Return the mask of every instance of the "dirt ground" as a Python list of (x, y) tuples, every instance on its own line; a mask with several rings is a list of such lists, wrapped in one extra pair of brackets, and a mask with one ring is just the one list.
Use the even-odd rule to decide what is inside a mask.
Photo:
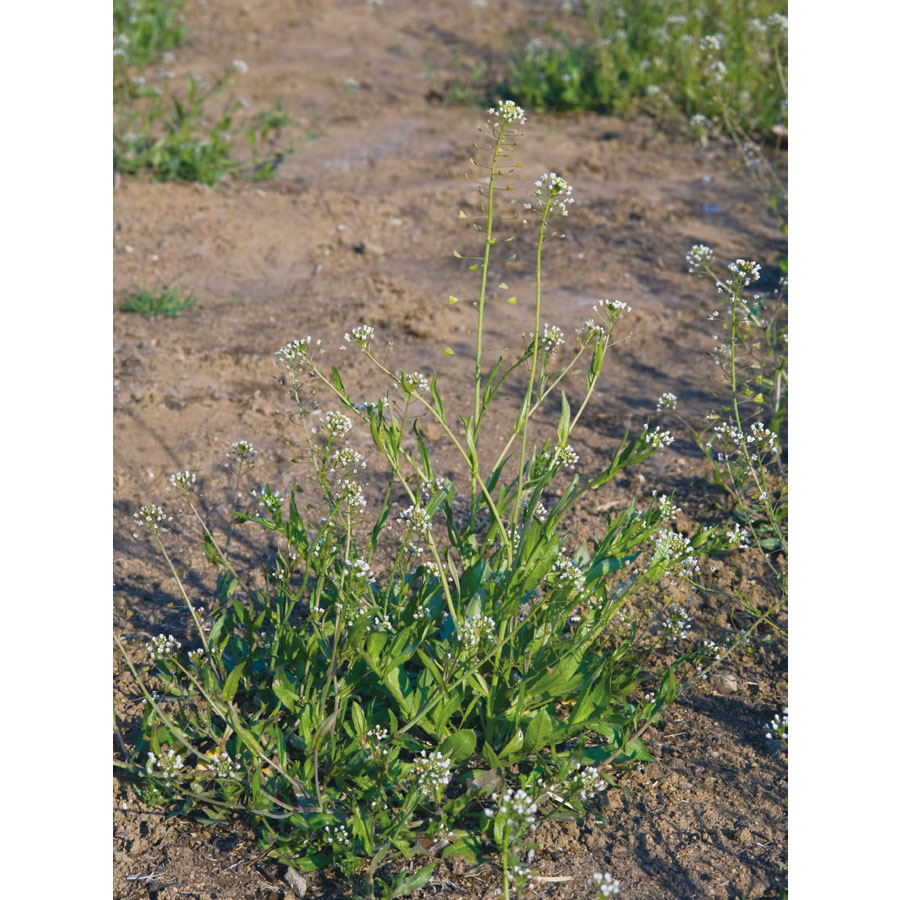
[[(287, 414), (289, 399), (273, 365), (273, 351), (295, 337), (321, 338), (326, 358), (344, 361), (344, 378), (372, 399), (382, 395), (356, 354), (339, 350), (346, 329), (370, 323), (396, 367), (439, 374), (450, 407), (472, 364), (470, 305), (448, 303), (449, 293), (468, 298), (475, 290), (471, 275), (453, 253), (476, 253), (480, 240), (458, 211), (477, 216), (479, 198), (466, 178), (483, 111), (450, 103), (444, 88), (464, 64), (498, 63), (516, 32), (532, 33), (559, 3), (491, 1), (487, 4), (386, 1), (380, 10), (360, 0), (248, 0), (188, 4), (189, 38), (168, 68), (214, 77), (236, 57), (250, 64), (239, 90), (255, 106), (279, 100), (314, 133), (266, 184), (230, 181), (217, 188), (122, 179), (114, 194), (115, 303), (140, 286), (175, 283), (199, 297), (200, 306), (171, 321), (114, 313), (115, 530), (114, 629), (136, 647), (162, 630), (178, 635), (186, 622), (160, 560), (132, 537), (131, 513), (143, 503), (167, 503), (167, 475), (183, 468), (198, 472), (211, 521), (221, 523), (228, 506), (225, 454), (236, 439), (251, 440), (259, 452), (254, 483), (289, 489), (300, 439)], [(683, 255), (694, 242), (708, 243), (723, 261), (741, 256), (774, 267), (787, 247), (735, 154), (720, 144), (701, 147), (640, 118), (628, 121), (594, 115), (558, 117), (529, 114), (521, 149), (520, 194), (544, 171), (559, 171), (573, 184), (576, 202), (566, 222), (566, 238), (550, 244), (544, 258), (546, 316), (570, 334), (599, 298), (623, 299), (633, 306), (630, 336), (613, 350), (577, 448), (585, 468), (600, 464), (623, 431), (656, 419), (656, 398), (666, 390), (678, 394), (680, 411), (696, 421), (716, 403), (708, 353), (714, 342), (715, 290), (687, 274)], [(610, 871), (633, 899), (777, 897), (787, 878), (787, 759), (765, 740), (765, 724), (787, 705), (787, 645), (776, 632), (767, 632), (744, 654), (677, 702), (647, 742), (657, 761), (625, 776), (626, 791), (608, 791), (596, 809), (609, 826), (556, 823), (539, 830), (533, 869), (542, 878), (536, 897), (591, 898), (590, 873)], [(208, 829), (143, 807), (125, 781), (115, 782), (113, 815), (115, 897), (290, 898), (282, 867), (259, 857), (253, 837), (239, 821)], [(716, 515), (702, 460), (689, 439), (669, 424), (678, 439), (671, 448), (597, 495), (595, 505), (582, 508), (572, 534), (586, 538), (599, 516), (634, 496), (676, 490), (685, 525)], [(492, 302), (486, 346), (491, 355), (516, 347), (530, 324), (534, 233), (514, 225), (516, 258), (495, 271), (521, 303)], [(500, 881), (488, 867), (467, 872), (459, 863), (439, 866), (421, 897), (487, 898)], [(701, 595), (694, 600), (694, 631), (719, 637), (733, 608), (720, 597)], [(723, 580), (765, 601), (762, 568), (748, 555), (727, 561)], [(133, 736), (138, 692), (115, 662), (116, 709), (126, 742)], [(184, 570), (204, 571), (202, 549), (175, 530), (172, 549)], [(310, 876), (308, 897), (351, 896), (338, 877)], [(238, 545), (249, 561), (254, 547)], [(202, 573), (191, 584), (202, 593)]]

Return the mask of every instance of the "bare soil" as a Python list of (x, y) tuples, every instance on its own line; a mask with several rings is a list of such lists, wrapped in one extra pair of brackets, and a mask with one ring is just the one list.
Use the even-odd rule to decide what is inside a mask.
[[(531, 33), (559, 4), (490, 1), (486, 10), (459, 3), (387, 1), (380, 11), (359, 0), (188, 3), (189, 37), (171, 69), (214, 77), (236, 57), (250, 64), (240, 90), (254, 106), (280, 100), (317, 135), (281, 166), (274, 181), (258, 184), (232, 180), (217, 188), (122, 179), (114, 194), (115, 303), (138, 286), (176, 283), (199, 296), (200, 306), (171, 321), (114, 313), (115, 528), (114, 627), (137, 652), (151, 633), (185, 634), (187, 623), (162, 563), (144, 543), (132, 540), (131, 512), (145, 502), (167, 503), (167, 474), (187, 468), (198, 473), (209, 516), (221, 527), (230, 503), (225, 455), (234, 440), (250, 439), (260, 453), (253, 480), (284, 490), (294, 483), (301, 439), (288, 413), (290, 400), (273, 364), (273, 351), (294, 337), (320, 337), (328, 359), (343, 360), (345, 379), (371, 400), (381, 393), (357, 354), (339, 350), (345, 330), (364, 322), (373, 325), (394, 366), (439, 373), (448, 405), (461, 407), (472, 362), (473, 313), (468, 303), (448, 304), (448, 294), (469, 297), (476, 291), (472, 274), (451, 253), (477, 253), (478, 196), (466, 178), (483, 111), (449, 103), (444, 86), (459, 75), (458, 63), (498, 64), (516, 32)], [(576, 198), (562, 239), (551, 243), (544, 260), (546, 317), (571, 333), (599, 298), (623, 299), (633, 306), (628, 339), (614, 348), (577, 448), (586, 471), (605, 466), (605, 454), (624, 432), (655, 418), (656, 398), (666, 390), (678, 394), (679, 408), (696, 421), (716, 404), (715, 373), (706, 355), (714, 343), (715, 290), (687, 274), (683, 255), (694, 242), (708, 243), (722, 259), (746, 257), (774, 266), (786, 251), (783, 238), (733, 152), (687, 141), (646, 118), (530, 115), (521, 149), (520, 196), (543, 171), (559, 171), (573, 184)], [(657, 761), (623, 777), (626, 790), (606, 792), (595, 810), (609, 825), (552, 823), (540, 830), (532, 868), (541, 877), (537, 897), (591, 898), (590, 873), (611, 871), (633, 899), (777, 897), (787, 878), (787, 759), (765, 740), (765, 724), (787, 704), (787, 643), (777, 632), (764, 630), (752, 649), (691, 690), (649, 735)], [(282, 867), (260, 858), (252, 835), (240, 821), (209, 828), (141, 806), (127, 782), (116, 780), (113, 817), (115, 897), (291, 898)], [(677, 494), (683, 528), (719, 515), (702, 458), (684, 433), (671, 448), (598, 494), (573, 524), (573, 546), (635, 494), (646, 504), (652, 489)], [(525, 225), (511, 225), (517, 257), (496, 271), (521, 304), (490, 303), (489, 354), (515, 350), (530, 323), (534, 234)], [(422, 896), (488, 897), (500, 882), (489, 866), (470, 871), (459, 860), (439, 866)], [(725, 561), (721, 581), (765, 602), (768, 589), (761, 565), (748, 553)], [(713, 594), (694, 597), (694, 633), (719, 637), (729, 617), (740, 627), (733, 603)], [(180, 525), (172, 538), (173, 553), (199, 595), (209, 587), (201, 548)], [(118, 659), (114, 665), (117, 712), (125, 742), (133, 739), (140, 697)], [(351, 896), (339, 876), (309, 876), (309, 897)], [(250, 563), (260, 549), (239, 531), (234, 548)]]

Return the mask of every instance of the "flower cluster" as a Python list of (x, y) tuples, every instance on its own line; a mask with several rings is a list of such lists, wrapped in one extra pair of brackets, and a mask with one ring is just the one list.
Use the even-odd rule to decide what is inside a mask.
[(748, 443), (756, 444), (760, 452), (767, 450), (770, 452), (775, 452), (777, 448), (777, 435), (760, 422), (756, 422), (752, 424), (746, 438)]
[(521, 896), (533, 889), (534, 885), (531, 868), (516, 863), (509, 866), (507, 873), (507, 879), (513, 885), (517, 896)]
[(574, 201), (571, 196), (572, 188), (565, 179), (559, 176), (554, 172), (543, 175), (535, 184), (536, 189), (535, 196), (539, 207), (548, 206), (550, 213), (557, 212), (564, 216), (568, 216), (568, 208)]
[(352, 423), (349, 417), (344, 414), (339, 412), (329, 411), (326, 415), (325, 424), (325, 428), (331, 438), (335, 438), (344, 437), (352, 427)]
[(246, 461), (251, 465), (255, 464), (257, 453), (251, 442), (243, 440), (233, 442), (229, 456), (233, 456), (238, 463)]
[(561, 555), (554, 563), (552, 571), (557, 574), (559, 581), (572, 587), (579, 594), (584, 591), (586, 582), (585, 575), (577, 565), (570, 559)]
[(699, 571), (699, 562), (692, 552), (693, 548), (689, 540), (681, 534), (671, 530), (660, 530), (655, 537), (655, 548), (648, 569), (662, 563), (662, 575), (683, 577), (687, 578)]
[(345, 447), (331, 456), (328, 472), (333, 473), (340, 469), (345, 470), (351, 474), (356, 474), (361, 470), (366, 469), (366, 463), (361, 454), (357, 451), (349, 447)]
[(551, 451), (543, 451), (540, 455), (540, 460), (549, 468), (554, 469), (565, 468), (572, 470), (578, 462), (580, 458), (578, 454), (568, 445), (564, 446), (558, 445)]
[(501, 797), (496, 793), (491, 796), (498, 805), (496, 810), (486, 809), (484, 814), (489, 817), (495, 817), (504, 823), (507, 836), (512, 844), (528, 830), (535, 830), (536, 824), (537, 805), (531, 797), (522, 789), (515, 790), (508, 789)]
[(649, 447), (655, 449), (659, 449), (672, 444), (675, 441), (669, 431), (662, 431), (658, 425), (651, 433), (648, 424), (645, 424), (639, 438), (639, 442), (643, 448)]
[(459, 640), (462, 645), (468, 647), (477, 647), (483, 636), (491, 635), (495, 633), (496, 623), (491, 617), (486, 616), (482, 613), (479, 613), (474, 616), (466, 619), (460, 629), (459, 636)]
[(324, 825), (324, 839), (335, 848), (350, 848), (352, 844), (351, 838), (345, 826), (339, 823), (332, 826), (328, 825)]
[(422, 491), (426, 498), (433, 496), (445, 490), (448, 490), (450, 486), (448, 481), (443, 478), (426, 479), (422, 483)]
[[(168, 530), (166, 526), (172, 521), (172, 517), (164, 513), (162, 508), (154, 504), (142, 506), (139, 510), (133, 513), (133, 519), (135, 526), (144, 528), (152, 534), (164, 533)], [(138, 537), (137, 532), (133, 536)]]
[(592, 880), (600, 896), (605, 898), (614, 896), (620, 894), (620, 882), (614, 878), (610, 873), (593, 873)]
[(766, 727), (766, 740), (777, 740), (787, 744), (788, 742), (788, 709), (785, 708), (782, 715), (775, 714), (772, 721)]
[(245, 74), (249, 71), (249, 67), (246, 62), (240, 59), (235, 59), (232, 64), (234, 70), (240, 74)]
[(670, 392), (665, 392), (658, 398), (657, 407), (657, 411), (670, 410), (675, 410), (677, 405), (677, 395)]
[(150, 654), (151, 658), (155, 660), (172, 655), (176, 650), (181, 648), (181, 643), (171, 635), (166, 636), (161, 634), (156, 637), (146, 644), (146, 648)]
[(559, 348), (565, 343), (563, 331), (557, 326), (544, 323), (543, 334), (539, 337), (538, 342), (540, 349), (550, 354), (558, 352)]
[(390, 754), (389, 731), (381, 725), (376, 724), (373, 728), (366, 732), (366, 741), (370, 755), (377, 763), (384, 764), (387, 760)]
[(267, 485), (258, 491), (254, 489), (250, 492), (252, 496), (256, 497), (259, 505), (263, 507), (274, 517), (276, 513), (280, 511), (284, 499), (279, 490), (272, 491), (270, 487)]
[(213, 753), (208, 756), (211, 771), (218, 777), (227, 778), (236, 777), (241, 768), (240, 764), (232, 760), (227, 752), (223, 750)]
[(697, 244), (692, 246), (686, 255), (686, 261), (688, 266), (689, 272), (696, 273), (708, 268), (713, 259), (714, 253), (712, 249), (706, 245), (702, 244)]
[(577, 332), (578, 337), (581, 342), (585, 344), (589, 343), (592, 339), (601, 339), (605, 334), (605, 328), (591, 319), (585, 321), (578, 327)]
[(360, 557), (355, 560), (345, 560), (345, 566), (352, 571), (357, 571), (360, 576), (370, 583), (374, 583), (376, 579), (372, 569), (365, 559)]
[(527, 121), (523, 109), (510, 100), (499, 100), (496, 108), (492, 107), (488, 109), (488, 114), (496, 118), (496, 125), (503, 123), (511, 123), (516, 122), (522, 125)]
[(415, 393), (424, 394), (428, 389), (430, 383), (428, 377), (416, 371), (411, 373), (401, 372), (401, 385), (407, 393)]
[(762, 155), (760, 146), (754, 142), (750, 141), (745, 141), (741, 147), (741, 153), (747, 166), (751, 168), (759, 166), (762, 162)]
[(427, 755), (423, 749), (413, 763), (412, 772), (417, 788), (434, 802), (438, 802), (445, 786), (449, 784), (451, 761), (439, 751), (434, 751)]
[(759, 279), (760, 275), (760, 266), (757, 262), (738, 259), (729, 264), (728, 268), (744, 286), (748, 286), (753, 282)]
[(169, 476), (169, 481), (172, 486), (184, 494), (188, 493), (191, 489), (191, 487), (196, 481), (196, 474), (188, 471), (177, 472)]
[(667, 495), (662, 495), (657, 498), (655, 489), (652, 496), (656, 499), (656, 504), (661, 520), (666, 521), (670, 521), (675, 518), (676, 514), (681, 511)]
[(342, 479), (338, 481), (335, 490), (335, 499), (337, 503), (346, 502), (348, 506), (358, 509), (366, 506), (366, 501), (361, 486), (356, 482), (350, 479)]
[(426, 537), (431, 527), (431, 516), (427, 514), (425, 510), (418, 506), (410, 506), (401, 513), (397, 521), (401, 524), (408, 524), (409, 528), (415, 532), (421, 537)]
[(372, 414), (378, 410), (379, 404), (384, 405), (388, 405), (388, 397), (384, 397), (379, 401), (363, 401), (357, 404), (353, 404), (353, 409), (357, 411), (365, 414), (371, 418)]
[(747, 529), (735, 524), (732, 529), (726, 533), (726, 538), (730, 547), (750, 547), (749, 536)]
[(356, 343), (366, 350), (374, 335), (374, 329), (368, 325), (362, 325), (354, 328), (348, 333), (345, 333), (344, 340), (350, 343)]
[(428, 574), (428, 577), (434, 578), (439, 580), (441, 576), (441, 569), (437, 562), (431, 561), (427, 561), (422, 564), (422, 566)]
[[(165, 780), (172, 778), (178, 770), (182, 769), (184, 764), (180, 754), (176, 754), (174, 750), (169, 750), (168, 753), (164, 753), (158, 758), (152, 750), (148, 754), (148, 759), (146, 769), (148, 775), (157, 774)], [(153, 771), (158, 768), (158, 772)]]
[(662, 636), (670, 640), (675, 640), (679, 638), (683, 640), (687, 640), (687, 632), (691, 629), (692, 625), (691, 618), (683, 606), (674, 605), (671, 609), (668, 617), (663, 621), (661, 631)]
[(294, 340), (285, 345), (275, 352), (276, 361), (276, 365), (280, 362), (284, 364), (289, 370), (293, 369), (294, 365), (310, 365), (308, 354), (313, 339), (308, 335), (306, 338)]
[(601, 313), (601, 307), (608, 319), (610, 329), (626, 314), (632, 311), (632, 307), (623, 301), (607, 299), (603, 299), (593, 306), (593, 310), (599, 314)]
[(582, 801), (588, 800), (607, 789), (607, 782), (603, 777), (598, 768), (589, 766), (582, 768), (582, 764), (578, 763), (579, 769), (572, 782), (574, 790)]

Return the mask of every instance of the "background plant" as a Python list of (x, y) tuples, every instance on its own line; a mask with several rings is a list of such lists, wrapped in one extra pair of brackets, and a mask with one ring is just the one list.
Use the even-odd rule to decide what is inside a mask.
[(704, 245), (694, 245), (686, 256), (689, 270), (713, 280), (722, 303), (709, 317), (725, 332), (711, 354), (722, 374), (724, 397), (719, 408), (709, 412), (701, 426), (693, 425), (677, 411), (677, 397), (669, 392), (658, 399), (658, 411), (667, 410), (685, 426), (708, 461), (714, 482), (725, 492), (734, 524), (728, 535), (733, 546), (754, 546), (759, 550), (778, 587), (778, 598), (772, 609), (772, 613), (787, 600), (788, 520), (787, 428), (788, 379), (786, 277), (782, 278), (773, 296), (752, 292), (752, 285), (759, 279), (760, 267), (756, 262), (739, 259), (728, 264), (727, 271), (717, 273), (712, 249)]
[(633, 0), (612, 4), (586, 1), (562, 3), (560, 15), (545, 24), (542, 35), (521, 44), (508, 61), (507, 72), (492, 89), (534, 109), (628, 113), (640, 109), (664, 118), (689, 118), (692, 128), (727, 132), (738, 131), (771, 139), (774, 130), (787, 134), (787, 4), (781, 0), (721, 0), (703, 4), (686, 0)]
[(187, 75), (182, 89), (174, 88), (175, 73), (168, 69), (149, 70), (148, 65), (159, 61), (168, 65), (175, 61), (172, 49), (181, 44), (187, 32), (181, 0), (123, 0), (114, 4), (114, 166), (116, 173), (129, 174), (149, 173), (154, 179), (194, 181), (213, 185), (231, 173), (256, 181), (272, 179), (278, 166), (293, 150), (293, 144), (284, 138), (285, 130), (296, 124), (280, 104), (251, 114), (247, 102), (233, 92), (235, 72), (245, 74), (249, 68), (242, 60), (235, 60), (231, 68), (209, 85), (197, 75)]
[(140, 314), (149, 317), (157, 318), (161, 316), (175, 319), (182, 311), (197, 306), (197, 301), (192, 293), (184, 294), (178, 286), (172, 286), (168, 288), (155, 287), (151, 289), (143, 288), (134, 293), (125, 296), (119, 306), (120, 311)]
[[(542, 251), (573, 200), (567, 181), (552, 172), (539, 179), (525, 205), (536, 232), (536, 287), (532, 331), (514, 360), (486, 361), (483, 343), (488, 297), (507, 287), (492, 280), (491, 261), (509, 210), (499, 209), (494, 190), (515, 171), (508, 160), (525, 115), (509, 101), (490, 111), (488, 162), (482, 161), (482, 252), (469, 267), (478, 276), (472, 403), (459, 417), (447, 413), (436, 375), (392, 370), (383, 358), (374, 329), (363, 323), (346, 332), (345, 343), (366, 357), (387, 393), (375, 399), (355, 396), (310, 336), (292, 341), (276, 352), (305, 438), (313, 475), (283, 496), (266, 484), (254, 491), (254, 508), (237, 510), (236, 521), (260, 527), (278, 546), (256, 574), (237, 571), (229, 555), (230, 535), (218, 538), (199, 512), (195, 474), (179, 471), (169, 481), (203, 531), (207, 557), (219, 572), (215, 598), (199, 607), (165, 546), (173, 517), (154, 504), (135, 512), (136, 534), (148, 535), (165, 559), (194, 625), (191, 636), (158, 635), (145, 648), (155, 668), (144, 672), (118, 643), (146, 701), (139, 741), (128, 764), (145, 798), (210, 821), (240, 810), (258, 823), (264, 848), (277, 859), (303, 869), (334, 866), (359, 879), (367, 894), (401, 895), (426, 882), (433, 866), (382, 883), (384, 862), (392, 857), (500, 853), (505, 894), (525, 888), (532, 875), (522, 863), (532, 824), (562, 807), (581, 815), (621, 768), (650, 757), (640, 737), (679, 693), (682, 676), (713, 659), (709, 646), (686, 644), (685, 616), (668, 589), (677, 581), (697, 579), (700, 554), (725, 550), (729, 538), (704, 528), (689, 538), (671, 529), (674, 504), (659, 496), (645, 512), (632, 504), (574, 552), (567, 552), (566, 518), (579, 499), (671, 443), (669, 434), (647, 424), (636, 437), (625, 435), (603, 470), (580, 473), (571, 440), (599, 380), (613, 332), (631, 308), (621, 301), (598, 300), (594, 318), (582, 323), (571, 355), (563, 357), (564, 332), (543, 319)], [(451, 477), (439, 477), (418, 421), (424, 415), (446, 436), (457, 463)], [(504, 400), (513, 402), (509, 439), (497, 455), (490, 454), (480, 436), (489, 416), (501, 417)], [(231, 451), (235, 495), (256, 461), (252, 443), (237, 440)], [(555, 437), (535, 442), (536, 416), (551, 399), (560, 406)], [(663, 592), (656, 623), (639, 622), (656, 592)], [(376, 453), (369, 460), (355, 447), (358, 427)], [(574, 400), (559, 389), (578, 375), (582, 388)], [(322, 395), (333, 409), (315, 408)]]

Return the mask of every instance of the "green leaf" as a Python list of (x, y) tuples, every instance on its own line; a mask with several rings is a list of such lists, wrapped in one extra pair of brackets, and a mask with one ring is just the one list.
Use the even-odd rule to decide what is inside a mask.
[(367, 729), (366, 719), (362, 709), (358, 703), (354, 701), (351, 708), (351, 714), (356, 732), (359, 738), (361, 739), (365, 736)]
[(346, 390), (345, 388), (338, 370), (335, 366), (332, 366), (331, 373), (332, 382), (342, 396), (346, 397)]
[(530, 721), (525, 732), (522, 753), (527, 755), (545, 748), (553, 733), (555, 724), (553, 720), (545, 709), (541, 709)]
[(437, 748), (445, 757), (449, 757), (454, 763), (458, 764), (468, 759), (474, 753), (477, 743), (477, 739), (475, 731), (471, 729), (463, 729), (446, 737)]
[(413, 874), (409, 875), (405, 875), (395, 884), (390, 889), (387, 900), (409, 894), (427, 884), (436, 865), (436, 861), (427, 865)]
[(612, 557), (595, 559), (586, 574), (586, 581), (588, 585), (592, 584), (604, 576), (610, 574), (623, 568), (636, 560), (638, 555), (636, 554), (631, 556), (621, 557)]
[(281, 668), (274, 673), (272, 683), (272, 689), (276, 696), (290, 712), (296, 711), (298, 696), (288, 675)]
[(561, 394), (561, 415), (558, 427), (559, 446), (565, 446), (568, 440), (571, 418), (571, 412), (569, 404), (564, 391)]
[(471, 836), (467, 836), (454, 842), (444, 849), (442, 856), (444, 858), (450, 858), (456, 856), (461, 856), (471, 865), (476, 865), (478, 858), (478, 853), (481, 847), (479, 840)]
[(523, 747), (524, 741), (524, 736), (521, 730), (517, 729), (514, 735), (497, 755), (498, 761), (509, 758), (518, 752)]
[(230, 673), (222, 690), (222, 697), (226, 702), (230, 702), (236, 694), (246, 661), (242, 661)]
[(454, 351), (449, 347), (445, 347), (444, 351), (444, 355), (447, 356), (454, 355)]

